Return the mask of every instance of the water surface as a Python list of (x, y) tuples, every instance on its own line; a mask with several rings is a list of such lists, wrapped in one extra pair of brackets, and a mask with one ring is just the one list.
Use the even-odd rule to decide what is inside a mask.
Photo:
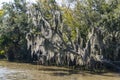
[(0, 80), (33, 80), (30, 74), (29, 74), (25, 71), (17, 70), (13, 69), (15, 70), (11, 69), (9, 69), (5, 67), (1, 67), (0, 65)]

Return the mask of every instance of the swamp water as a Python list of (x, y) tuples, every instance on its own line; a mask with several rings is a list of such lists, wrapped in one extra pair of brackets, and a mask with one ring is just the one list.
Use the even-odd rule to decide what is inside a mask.
[(33, 80), (31, 76), (32, 75), (30, 75), (25, 71), (16, 70), (10, 69), (3, 67), (0, 66), (0, 80)]

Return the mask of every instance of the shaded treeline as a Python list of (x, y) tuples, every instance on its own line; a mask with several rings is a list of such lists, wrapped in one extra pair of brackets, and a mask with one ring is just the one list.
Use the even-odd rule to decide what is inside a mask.
[(74, 4), (74, 7), (66, 6), (63, 4), (62, 8), (57, 4), (55, 0), (41, 0), (34, 4), (29, 4), (24, 1), (26, 0), (14, 0), (15, 1), (14, 3), (4, 4), (3, 8), (4, 12), (3, 16), (1, 16), (2, 20), (1, 21), (1, 50), (4, 50), (6, 57), (10, 60), (16, 59), (26, 61), (30, 61), (34, 62), (35, 61), (39, 64), (43, 65), (72, 66), (73, 66), (86, 69), (102, 69), (105, 67), (113, 69), (120, 70), (120, 68), (114, 63), (119, 61), (120, 59), (120, 23), (119, 19), (120, 15), (119, 9), (120, 7), (119, 2), (120, 4), (119, 0), (111, 0), (107, 1), (103, 0), (91, 0), (81, 1), (77, 0), (67, 4)]

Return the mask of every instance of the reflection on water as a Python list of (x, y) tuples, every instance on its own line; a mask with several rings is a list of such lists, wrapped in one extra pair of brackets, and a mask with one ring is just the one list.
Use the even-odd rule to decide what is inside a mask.
[(31, 75), (24, 71), (14, 70), (6, 68), (0, 67), (0, 80), (33, 80), (31, 76)]

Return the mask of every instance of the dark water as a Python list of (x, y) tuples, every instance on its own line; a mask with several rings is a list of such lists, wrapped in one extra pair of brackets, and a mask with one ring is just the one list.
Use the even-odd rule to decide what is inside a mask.
[(10, 69), (4, 67), (0, 67), (0, 80), (33, 80), (32, 78), (32, 74), (31, 76), (27, 71), (23, 71)]

